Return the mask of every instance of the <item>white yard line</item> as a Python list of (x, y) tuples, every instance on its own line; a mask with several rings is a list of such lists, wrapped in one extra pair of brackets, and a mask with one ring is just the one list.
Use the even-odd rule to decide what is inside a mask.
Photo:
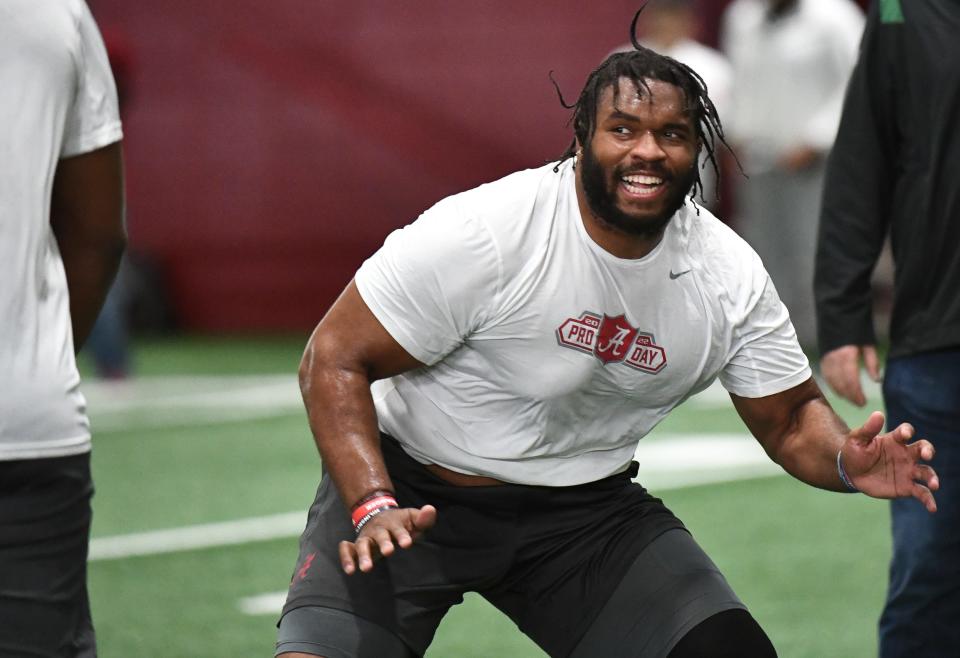
[(287, 595), (287, 590), (272, 592), (243, 598), (239, 601), (238, 606), (241, 612), (251, 616), (262, 615), (278, 615), (281, 611)]
[(83, 384), (82, 389), (87, 399), (93, 433), (136, 429), (140, 430), (189, 425), (205, 425), (258, 419), (302, 412), (303, 408), (295, 374), (249, 376), (180, 376), (135, 378), (128, 381), (112, 382), (95, 381)]
[[(660, 439), (639, 447), (636, 457), (642, 466), (638, 480), (655, 492), (707, 483), (729, 481), (777, 474), (781, 470), (770, 462), (754, 440), (738, 435), (716, 435), (712, 436), (680, 436)], [(258, 541), (299, 536), (305, 524), (306, 510), (287, 513), (222, 522), (95, 538), (90, 541), (90, 560), (115, 559), (242, 544)]]
[(133, 557), (243, 544), (259, 541), (298, 536), (304, 528), (306, 517), (306, 510), (268, 516), (254, 517), (233, 521), (196, 525), (91, 539), (89, 557), (91, 561)]
[(81, 387), (88, 401), (91, 412), (100, 413), (128, 412), (146, 407), (175, 408), (203, 408), (251, 404), (262, 407), (301, 405), (296, 374), (277, 374), (273, 375), (228, 376), (170, 376), (133, 378), (129, 380), (84, 382)]

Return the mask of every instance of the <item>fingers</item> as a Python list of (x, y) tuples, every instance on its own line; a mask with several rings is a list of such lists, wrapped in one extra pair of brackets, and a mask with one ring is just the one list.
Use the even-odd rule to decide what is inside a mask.
[(415, 529), (421, 532), (431, 527), (435, 524), (437, 515), (436, 510), (432, 505), (426, 505), (418, 510), (413, 520), (413, 524)]
[(827, 352), (821, 359), (821, 372), (831, 389), (843, 398), (858, 406), (864, 406), (866, 401), (860, 381), (860, 368), (859, 364), (860, 348), (855, 345), (847, 345)]
[(853, 439), (862, 443), (868, 443), (874, 439), (883, 429), (885, 418), (883, 413), (879, 411), (874, 411), (861, 427), (850, 433)]
[[(911, 424), (907, 423), (902, 423), (889, 433), (892, 438), (899, 443), (906, 444), (912, 439), (915, 433), (915, 430)], [(929, 446), (929, 442), (924, 442)], [(920, 445), (921, 441), (917, 443)]]
[(919, 465), (915, 467), (913, 474), (913, 480), (917, 483), (925, 485), (930, 491), (935, 491), (939, 489), (939, 479), (933, 468), (925, 465)]
[(880, 382), (880, 364), (876, 349), (873, 345), (865, 345), (862, 349), (863, 359), (866, 372), (873, 382)]
[(917, 452), (919, 460), (928, 461), (932, 460), (936, 453), (934, 446), (928, 440), (920, 440), (909, 446)]
[(358, 558), (355, 543), (344, 540), (339, 543), (338, 550), (342, 568), (345, 573), (349, 575), (353, 574), (356, 570), (358, 565)]
[(405, 549), (410, 548), (422, 533), (435, 524), (437, 513), (433, 506), (427, 505), (419, 509), (398, 509), (380, 513), (365, 525), (355, 541), (341, 541), (338, 547), (341, 565), (345, 573), (352, 574), (358, 570), (365, 573), (372, 570), (377, 559), (393, 555), (398, 547)]
[(928, 487), (918, 483), (915, 483), (912, 491), (912, 496), (921, 502), (929, 513), (934, 513), (937, 511), (937, 507), (936, 502), (932, 493)]
[(373, 569), (375, 560), (379, 553), (379, 549), (375, 541), (369, 537), (359, 537), (355, 542), (341, 541), (338, 548), (342, 567), (345, 573), (349, 575), (355, 573), (358, 569), (363, 572), (368, 572)]

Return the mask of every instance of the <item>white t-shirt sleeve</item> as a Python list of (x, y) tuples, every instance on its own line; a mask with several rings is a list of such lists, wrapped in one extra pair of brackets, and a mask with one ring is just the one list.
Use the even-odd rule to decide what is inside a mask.
[(755, 398), (779, 393), (800, 384), (812, 375), (809, 363), (799, 344), (787, 310), (779, 298), (772, 281), (755, 254), (752, 254), (753, 271), (745, 285), (739, 308), (734, 310), (733, 342), (726, 363), (719, 375), (720, 382), (728, 392), (742, 397)]
[(495, 243), (482, 221), (461, 213), (455, 196), (440, 202), (411, 224), (392, 233), (378, 251), (362, 265), (354, 279), (363, 300), (392, 337), (413, 357), (428, 365), (434, 364), (462, 344), (467, 337), (482, 328), (501, 287), (502, 265)]
[(122, 135), (117, 93), (105, 46), (99, 31), (85, 2), (78, 2), (78, 42), (75, 54), (75, 61), (77, 68), (77, 86), (73, 102), (68, 114), (60, 157), (68, 157), (92, 151), (120, 140)]

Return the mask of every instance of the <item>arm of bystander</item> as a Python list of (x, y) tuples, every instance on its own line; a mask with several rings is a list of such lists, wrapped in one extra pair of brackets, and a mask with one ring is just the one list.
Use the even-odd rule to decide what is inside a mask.
[(70, 311), (75, 351), (79, 351), (92, 328), (116, 273), (126, 244), (122, 147), (119, 141), (105, 147), (60, 160), (56, 170), (52, 192), (50, 220), (65, 269), (70, 301)]

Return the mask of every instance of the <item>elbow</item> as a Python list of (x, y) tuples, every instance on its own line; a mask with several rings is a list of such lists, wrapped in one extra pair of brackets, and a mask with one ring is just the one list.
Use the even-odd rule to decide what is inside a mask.
[(312, 336), (307, 345), (299, 365), (298, 374), (298, 382), (301, 393), (304, 399), (308, 398), (316, 365), (316, 352), (313, 338)]
[(330, 374), (345, 369), (339, 362), (344, 350), (331, 338), (324, 333), (322, 329), (318, 327), (308, 341), (298, 369), (298, 380), (301, 393), (305, 401), (309, 400), (314, 389), (326, 382), (330, 381)]
[(125, 228), (122, 228), (112, 239), (108, 244), (107, 248), (112, 258), (119, 262), (123, 255), (126, 251), (129, 243), (127, 234)]

